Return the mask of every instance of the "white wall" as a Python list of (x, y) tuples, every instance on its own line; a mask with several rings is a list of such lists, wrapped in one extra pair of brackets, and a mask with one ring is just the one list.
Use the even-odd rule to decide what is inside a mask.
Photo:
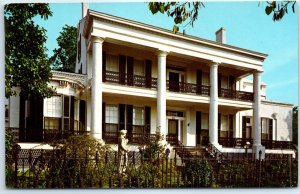
[[(292, 140), (292, 119), (293, 115), (292, 111), (293, 107), (292, 105), (280, 103), (276, 103), (264, 101), (262, 101), (261, 108), (261, 117), (270, 118), (272, 119), (272, 114), (277, 113), (277, 140), (280, 141), (288, 141)], [(273, 138), (275, 138), (276, 130), (274, 120), (273, 129)]]

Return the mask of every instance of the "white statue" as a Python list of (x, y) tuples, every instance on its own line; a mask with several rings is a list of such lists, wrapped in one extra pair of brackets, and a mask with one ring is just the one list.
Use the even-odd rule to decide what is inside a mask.
[(128, 154), (128, 149), (127, 145), (128, 143), (128, 139), (126, 137), (127, 130), (121, 130), (118, 142), (118, 162), (119, 173), (124, 173), (126, 169), (127, 165), (128, 157), (127, 152)]

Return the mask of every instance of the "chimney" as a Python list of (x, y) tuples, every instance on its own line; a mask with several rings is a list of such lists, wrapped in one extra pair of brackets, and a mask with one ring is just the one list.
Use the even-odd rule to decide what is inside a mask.
[(226, 29), (222, 27), (217, 31), (216, 31), (215, 35), (216, 33), (216, 41), (223, 44), (226, 44)]
[(82, 3), (82, 18), (83, 18), (87, 15), (88, 7), (88, 3)]

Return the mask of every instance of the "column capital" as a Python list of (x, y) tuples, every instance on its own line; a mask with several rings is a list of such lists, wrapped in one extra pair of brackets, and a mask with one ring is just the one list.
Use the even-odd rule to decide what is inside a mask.
[(263, 71), (255, 70), (251, 73), (253, 73), (253, 75), (260, 75), (264, 72)]
[(104, 42), (105, 38), (104, 37), (92, 36), (91, 35), (90, 41), (93, 43), (101, 43), (102, 44)]
[(209, 66), (214, 66), (218, 67), (221, 63), (222, 62), (212, 61), (209, 63)]
[(161, 50), (163, 49), (159, 49), (156, 51), (156, 55), (158, 55), (160, 57), (166, 57), (169, 53), (169, 51)]

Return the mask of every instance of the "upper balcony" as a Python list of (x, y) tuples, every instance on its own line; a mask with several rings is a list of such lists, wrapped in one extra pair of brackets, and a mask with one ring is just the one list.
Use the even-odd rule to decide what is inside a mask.
[[(103, 74), (103, 82), (108, 83), (127, 86), (128, 87), (135, 87), (152, 90), (157, 90), (157, 78), (150, 77), (137, 75), (128, 75), (127, 73), (123, 73), (111, 71), (105, 71)], [(203, 96), (210, 96), (210, 86), (191, 83), (174, 81), (168, 79), (166, 85), (168, 91), (171, 92), (187, 94)], [(253, 93), (249, 92), (239, 91), (232, 89), (219, 88), (218, 94), (220, 98), (235, 100), (242, 101), (253, 102)]]

